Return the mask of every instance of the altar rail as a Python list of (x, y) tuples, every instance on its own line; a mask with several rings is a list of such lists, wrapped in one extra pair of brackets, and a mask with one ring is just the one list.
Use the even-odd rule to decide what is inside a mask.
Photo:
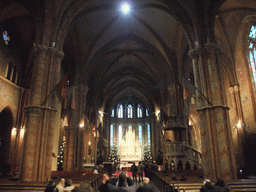
[(201, 168), (202, 164), (202, 154), (194, 148), (184, 142), (166, 142), (165, 145), (165, 156), (170, 160), (168, 161), (173, 160), (176, 166), (179, 160), (183, 161), (183, 163), (188, 162), (192, 165), (196, 165), (198, 167), (196, 168)]

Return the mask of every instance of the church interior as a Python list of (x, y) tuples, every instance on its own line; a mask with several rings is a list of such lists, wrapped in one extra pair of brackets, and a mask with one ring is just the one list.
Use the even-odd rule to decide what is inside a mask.
[[(204, 177), (214, 181), (218, 178), (223, 178), (225, 182), (237, 182), (256, 178), (256, 156), (253, 155), (256, 150), (256, 2), (252, 0), (141, 0), (83, 0), (5, 0), (0, 2), (0, 27), (2, 35), (0, 42), (0, 178), (13, 172), (18, 172), (18, 181), (31, 187), (30, 183), (43, 183), (49, 181), (53, 172), (74, 172), (109, 163), (120, 166), (128, 166), (129, 162), (156, 162), (164, 170), (166, 165), (169, 171), (203, 171)], [(14, 191), (16, 183), (0, 184), (0, 191)]]

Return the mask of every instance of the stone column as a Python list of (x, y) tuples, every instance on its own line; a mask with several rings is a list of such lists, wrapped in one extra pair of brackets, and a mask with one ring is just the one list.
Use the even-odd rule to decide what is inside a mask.
[[(48, 124), (45, 122), (44, 126), (46, 126), (46, 132), (45, 155), (45, 159), (44, 170), (42, 176), (42, 180), (50, 179), (51, 177), (51, 168), (53, 155), (52, 157), (53, 148), (54, 134), (55, 127), (60, 127), (60, 113), (62, 112), (56, 113), (56, 110), (48, 110), (48, 112), (46, 113), (44, 118), (49, 122)], [(52, 67), (49, 76), (50, 80), (48, 81), (53, 85), (49, 91), (53, 90), (60, 80), (60, 78), (61, 62), (65, 54), (61, 51), (52, 47), (48, 48), (48, 53), (50, 57), (50, 62)], [(47, 106), (50, 106), (51, 109), (57, 109), (57, 97), (56, 93), (53, 93), (49, 99), (48, 98)], [(59, 142), (58, 138), (55, 142)], [(56, 157), (57, 159), (57, 153), (56, 155), (55, 159)]]
[(80, 86), (71, 86), (70, 85), (69, 90), (71, 97), (71, 102), (70, 104), (71, 108), (69, 112), (68, 119), (68, 128), (67, 126), (65, 130), (66, 132), (66, 141), (67, 143), (65, 151), (64, 169), (68, 171), (71, 170), (77, 170), (82, 168), (84, 160), (85, 154), (85, 147), (88, 141), (86, 141), (85, 136), (85, 132), (87, 128), (85, 125), (84, 113), (86, 105), (86, 95), (88, 91), (88, 87), (82, 86), (78, 85)]
[(29, 104), (25, 109), (25, 113), (27, 118), (25, 135), (24, 138), (24, 149), (21, 176), (21, 181), (38, 181), (38, 163), (39, 155), (38, 151), (40, 142), (39, 133), (41, 132), (42, 116), (42, 109), (40, 106), (42, 99), (42, 89), (44, 81), (45, 63), (48, 47), (43, 45), (41, 45), (35, 48), (35, 56), (34, 63), (33, 74), (31, 82)]
[[(192, 63), (193, 63), (196, 87), (202, 92), (200, 93), (197, 90), (197, 102), (199, 117), (199, 125), (201, 130), (202, 146), (203, 161), (205, 177), (215, 180), (219, 177), (223, 178), (226, 181), (231, 181), (236, 179), (236, 170), (234, 158), (234, 153), (230, 128), (228, 112), (228, 108), (225, 104), (224, 93), (225, 95), (223, 84), (222, 86), (221, 66), (219, 66), (217, 59), (218, 53), (217, 55), (218, 48), (213, 44), (207, 44), (204, 49), (199, 48), (193, 51)], [(202, 93), (208, 99), (206, 99), (200, 94)]]
[(77, 126), (67, 126), (69, 127), (65, 127), (65, 132), (66, 144), (64, 156), (64, 167), (63, 165), (64, 171), (71, 171), (75, 170), (76, 163), (77, 149), (77, 144), (78, 140), (77, 139), (79, 127)]
[(43, 45), (35, 47), (35, 55), (32, 81), (30, 92), (29, 104), (24, 108), (27, 119), (24, 143), (24, 148), (21, 181), (46, 181), (47, 178), (50, 178), (52, 150), (52, 139), (53, 132), (52, 130), (55, 119), (56, 108), (56, 102), (55, 95), (51, 92), (59, 80), (60, 70), (60, 63), (63, 56), (63, 52)]

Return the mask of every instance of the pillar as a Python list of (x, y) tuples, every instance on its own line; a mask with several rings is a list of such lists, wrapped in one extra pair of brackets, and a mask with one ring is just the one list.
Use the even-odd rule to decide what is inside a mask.
[(68, 119), (68, 125), (65, 129), (66, 144), (64, 162), (64, 170), (68, 171), (75, 170), (80, 170), (83, 166), (84, 160), (85, 155), (86, 157), (86, 151), (85, 146), (88, 145), (88, 142), (85, 135), (86, 133), (86, 129), (88, 129), (87, 125), (85, 122), (85, 118), (84, 114), (86, 105), (86, 95), (88, 91), (88, 87), (83, 86), (79, 85), (75, 85), (69, 87), (68, 91), (71, 98), (70, 109), (69, 108)]
[(210, 178), (211, 180), (215, 180), (219, 177), (223, 178), (226, 182), (231, 181), (236, 179), (236, 170), (232, 140), (228, 112), (229, 108), (225, 105), (226, 103), (224, 95), (224, 87), (222, 84), (222, 72), (217, 59), (218, 55), (218, 48), (215, 44), (209, 43), (203, 47), (199, 47), (192, 51), (190, 53), (192, 60), (196, 87), (201, 91), (196, 94), (199, 117), (199, 126), (201, 131), (202, 147), (204, 173), (206, 178)]
[(21, 176), (21, 181), (38, 181), (38, 147), (39, 139), (38, 137), (41, 130), (41, 126), (42, 110), (40, 106), (42, 98), (41, 92), (44, 80), (45, 62), (47, 51), (49, 47), (42, 45), (35, 48), (35, 55), (33, 73), (30, 90), (29, 106), (26, 107), (25, 114), (27, 119), (25, 128), (26, 128), (25, 134), (24, 145), (24, 149)]
[[(63, 56), (63, 52), (43, 45), (38, 45), (34, 51), (35, 55), (34, 59), (33, 74), (31, 82), (30, 95), (28, 105), (24, 109), (26, 117), (24, 144), (24, 149), (21, 176), (21, 180), (26, 182), (37, 181), (45, 181), (50, 178), (52, 150), (53, 121), (56, 111), (56, 101), (55, 97), (52, 93), (52, 91), (59, 80), (60, 70), (60, 63)], [(53, 54), (51, 49), (54, 49), (55, 54)]]
[[(47, 113), (44, 118), (46, 120), (44, 124), (47, 127), (46, 132), (46, 146), (45, 151), (46, 155), (45, 156), (46, 158), (44, 166), (45, 168), (44, 174), (42, 176), (42, 180), (48, 179), (48, 181), (51, 177), (51, 170), (53, 154), (53, 142), (55, 142), (59, 143), (59, 139), (56, 139), (53, 137), (59, 138), (60, 120), (61, 111), (56, 112), (58, 111), (54, 110), (48, 110)], [(50, 56), (50, 63), (52, 63), (51, 67), (52, 65), (51, 71), (49, 75), (50, 83), (51, 81), (53, 85), (55, 85), (51, 90), (55, 87), (60, 80), (61, 62), (64, 57), (64, 53), (56, 48), (51, 47), (48, 49), (48, 53)], [(58, 101), (57, 96), (55, 93), (50, 95), (51, 96), (46, 102), (48, 107), (49, 105), (51, 109), (57, 109), (57, 103), (62, 101)], [(55, 154), (56, 162), (57, 165), (57, 154)], [(48, 125), (47, 123), (48, 120)]]

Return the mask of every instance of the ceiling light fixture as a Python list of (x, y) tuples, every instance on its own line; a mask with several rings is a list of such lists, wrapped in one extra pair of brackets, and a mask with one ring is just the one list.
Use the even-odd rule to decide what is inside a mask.
[(128, 14), (130, 11), (130, 5), (126, 3), (122, 5), (122, 10), (124, 14)]

